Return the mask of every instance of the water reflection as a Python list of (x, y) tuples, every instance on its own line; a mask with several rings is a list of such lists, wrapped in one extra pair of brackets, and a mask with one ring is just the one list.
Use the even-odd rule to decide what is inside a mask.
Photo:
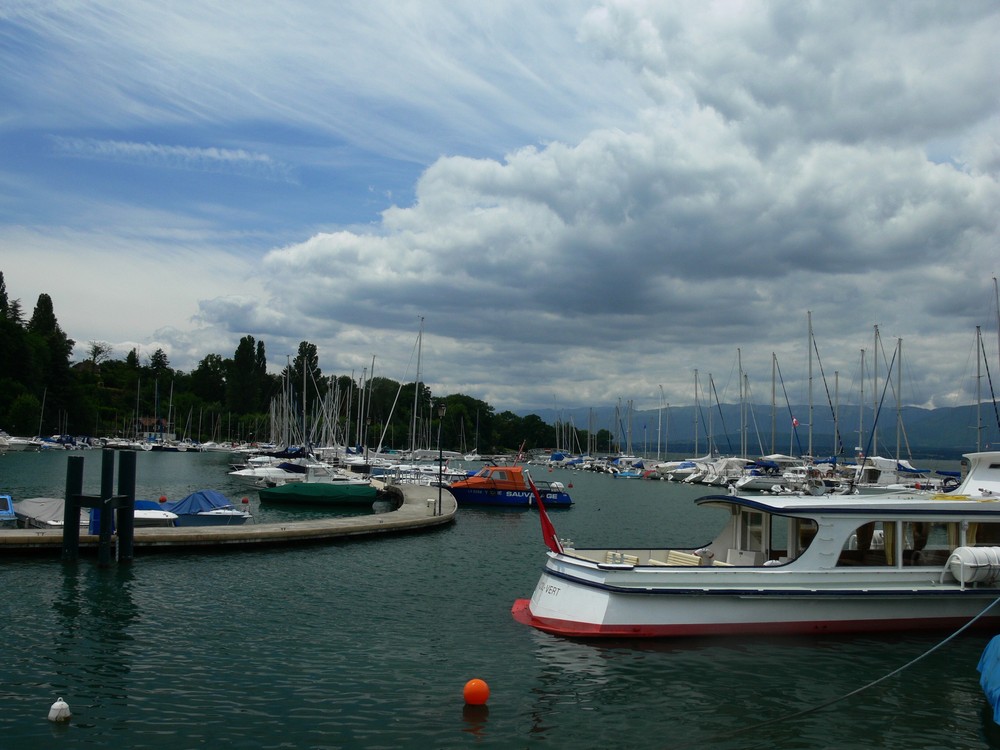
[(124, 706), (128, 703), (127, 679), (132, 667), (133, 654), (130, 627), (139, 618), (139, 609), (133, 600), (134, 570), (131, 565), (117, 565), (104, 569), (87, 562), (63, 565), (61, 587), (52, 604), (58, 626), (55, 647), (58, 670), (65, 682), (54, 687), (65, 694), (74, 714), (73, 723), (77, 726), (92, 726), (106, 704)]
[(487, 738), (486, 728), (489, 715), (489, 707), (485, 705), (474, 705), (466, 704), (463, 708), (463, 720), (466, 725), (462, 730), (481, 740)]
[[(531, 650), (539, 666), (532, 713), (532, 733), (546, 733), (560, 706), (571, 702), (578, 710), (619, 711), (625, 721), (637, 705), (655, 713), (666, 740), (659, 748), (699, 745), (714, 747), (822, 747), (829, 739), (832, 724), (869, 747), (891, 747), (898, 737), (920, 731), (928, 737), (967, 735), (970, 701), (979, 701), (977, 679), (956, 669), (956, 662), (974, 670), (983, 641), (982, 635), (946, 641), (948, 634), (902, 636), (897, 633), (865, 637), (729, 638), (577, 641), (533, 632)], [(845, 730), (843, 716), (850, 715), (852, 724)]]

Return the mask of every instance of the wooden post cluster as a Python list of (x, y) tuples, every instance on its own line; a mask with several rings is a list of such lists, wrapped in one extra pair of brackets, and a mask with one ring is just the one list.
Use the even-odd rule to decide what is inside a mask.
[(80, 535), (80, 508), (100, 509), (99, 544), (99, 565), (103, 567), (111, 566), (112, 558), (112, 533), (116, 525), (119, 545), (119, 562), (131, 563), (133, 559), (134, 545), (134, 522), (136, 463), (136, 454), (132, 452), (122, 452), (118, 475), (117, 494), (115, 494), (115, 450), (107, 449), (102, 450), (101, 491), (99, 496), (83, 495), (84, 458), (78, 455), (68, 458), (64, 510), (62, 560), (70, 562), (78, 560)]

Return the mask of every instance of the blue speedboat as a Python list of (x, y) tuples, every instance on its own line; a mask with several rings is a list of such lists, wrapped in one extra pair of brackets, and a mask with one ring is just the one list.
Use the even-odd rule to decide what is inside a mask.
[(530, 476), (523, 466), (487, 466), (465, 479), (452, 482), (448, 488), (460, 506), (495, 506), (530, 507), (536, 504), (536, 491), (546, 507), (568, 507), (572, 505), (572, 500), (562, 484), (558, 482), (535, 482), (533, 488)]

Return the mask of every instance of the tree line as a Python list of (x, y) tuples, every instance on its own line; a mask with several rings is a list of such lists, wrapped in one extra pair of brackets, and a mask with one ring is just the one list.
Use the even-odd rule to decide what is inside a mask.
[[(283, 427), (294, 426), (293, 436), (308, 441), (318, 425), (352, 446), (409, 449), (415, 428), (417, 447), (437, 448), (439, 434), (441, 450), (495, 453), (556, 447), (556, 428), (533, 414), (522, 417), (508, 411), (497, 413), (491, 404), (463, 394), (434, 395), (424, 383), (404, 383), (378, 376), (324, 375), (319, 367), (317, 346), (307, 341), (300, 342), (297, 355), (278, 373), (268, 373), (265, 342), (248, 335), (241, 338), (231, 357), (208, 353), (190, 373), (174, 369), (161, 348), (142, 358), (134, 348), (118, 359), (109, 343), (90, 340), (84, 360), (73, 361), (74, 342), (58, 324), (51, 296), (41, 293), (28, 319), (20, 300), (9, 300), (4, 278), (0, 271), (0, 427), (12, 435), (122, 437), (161, 432), (196, 441), (264, 442)], [(599, 444), (607, 444), (608, 435), (598, 436)]]

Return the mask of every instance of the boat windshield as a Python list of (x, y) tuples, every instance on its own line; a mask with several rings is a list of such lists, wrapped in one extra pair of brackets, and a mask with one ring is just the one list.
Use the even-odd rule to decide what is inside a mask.
[(740, 507), (733, 520), (720, 534), (710, 546), (718, 559), (730, 565), (765, 565), (784, 564), (798, 557), (809, 545), (816, 535), (817, 525), (813, 519), (791, 517)]

